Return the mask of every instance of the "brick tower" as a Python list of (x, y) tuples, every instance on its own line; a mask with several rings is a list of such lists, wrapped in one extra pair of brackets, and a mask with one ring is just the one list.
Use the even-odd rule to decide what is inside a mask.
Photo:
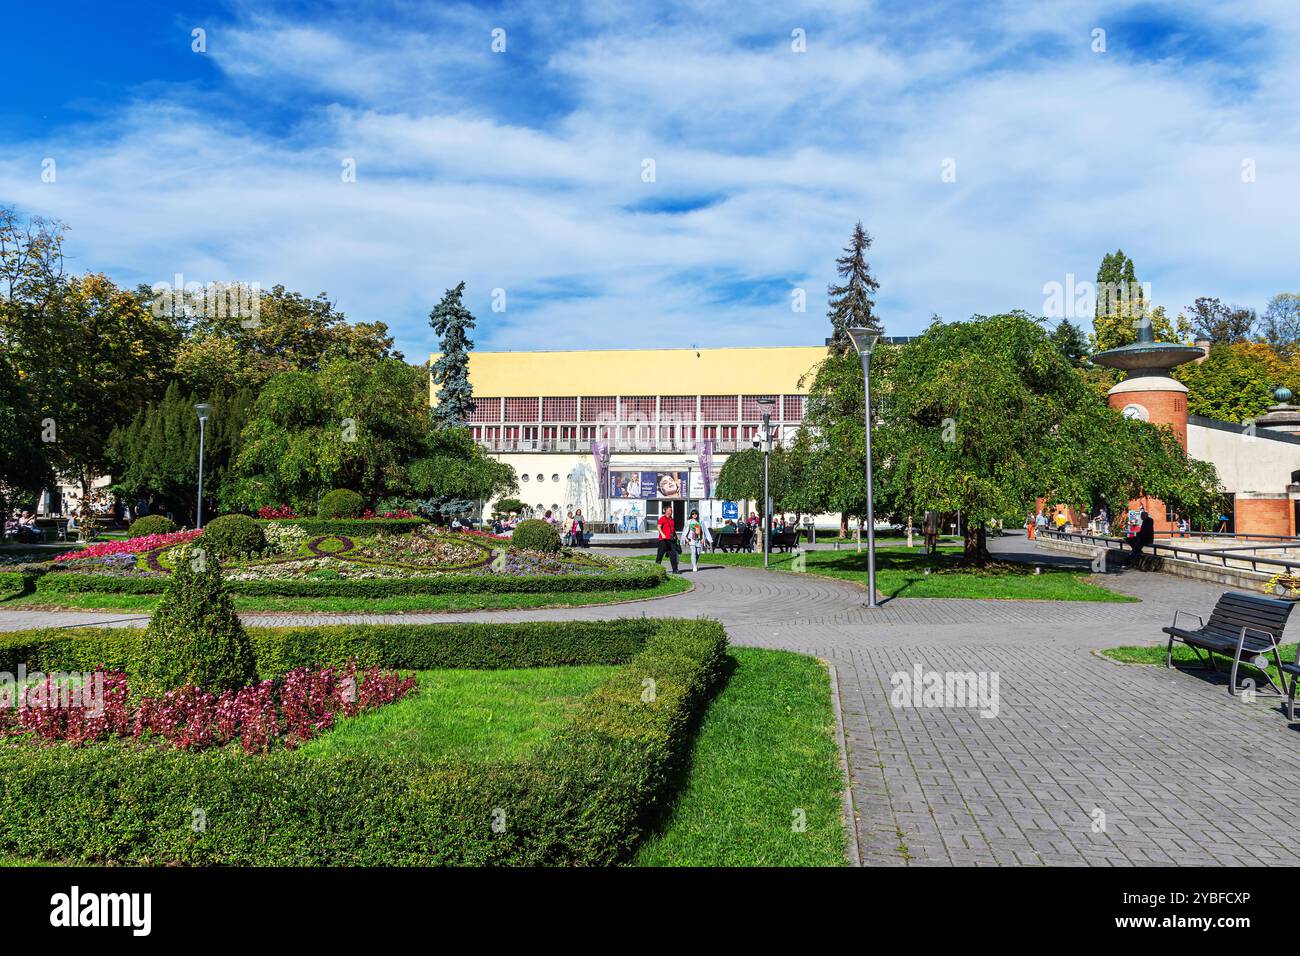
[[(1092, 358), (1096, 363), (1128, 372), (1126, 378), (1108, 391), (1109, 405), (1126, 416), (1170, 427), (1184, 450), (1187, 446), (1187, 387), (1170, 376), (1170, 369), (1203, 356), (1203, 350), (1195, 346), (1156, 342), (1149, 323), (1142, 323), (1136, 342), (1099, 353)], [(1174, 526), (1166, 518), (1166, 507), (1154, 496), (1129, 502), (1130, 509), (1145, 507), (1154, 520), (1156, 530), (1170, 531)], [(1116, 515), (1114, 525), (1119, 528), (1120, 516)]]

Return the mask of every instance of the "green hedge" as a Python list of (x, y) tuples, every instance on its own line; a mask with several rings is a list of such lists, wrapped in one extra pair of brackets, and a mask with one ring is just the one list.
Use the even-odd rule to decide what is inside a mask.
[(331, 519), (311, 518), (297, 518), (295, 519), (259, 519), (260, 524), (293, 525), (300, 527), (310, 535), (319, 535), (370, 536), (381, 531), (391, 534), (404, 534), (412, 532), (428, 524), (427, 520), (420, 518)]
[(28, 592), (33, 589), (37, 579), (41, 576), (39, 572), (27, 571), (0, 571), (0, 595), (6, 596)]
[[(538, 622), (510, 624), (470, 623), (375, 625), (356, 624), (282, 628), (246, 627), (262, 677), (270, 677), (303, 665), (342, 665), (354, 659), (364, 666), (381, 666), (417, 670), (448, 668), (489, 669), (623, 663), (631, 658), (659, 628), (659, 622), (648, 617), (604, 621)], [(19, 663), (30, 671), (85, 671), (101, 666), (128, 671), (141, 643), (142, 629), (86, 627), (0, 633), (0, 672), (16, 673)]]
[[(578, 706), (567, 728), (527, 759), (505, 764), (468, 764), (385, 753), (338, 756), (286, 751), (252, 757), (228, 750), (198, 754), (119, 744), (0, 748), (0, 850), (45, 859), (103, 863), (249, 865), (604, 865), (626, 859), (679, 778), (694, 727), (723, 674), (727, 637), (716, 621), (593, 622), (579, 649), (591, 663), (620, 656), (642, 635), (634, 657)], [(482, 625), (477, 650), (509, 666), (532, 665), (540, 644), (569, 642), (574, 622)], [(451, 625), (444, 638), (423, 640), (437, 625), (416, 630), (386, 648), (434, 646), (455, 657), (463, 626)], [(55, 649), (85, 638), (75, 636), (36, 642), (63, 669), (74, 669), (77, 655), (59, 659)], [(259, 633), (262, 642), (321, 641), (290, 630)], [(197, 809), (206, 817), (202, 833), (191, 826)], [(0, 640), (11, 651), (32, 636)], [(129, 643), (129, 635), (113, 634), (96, 640)], [(399, 655), (377, 663), (405, 666)]]
[[(225, 582), (232, 594), (257, 596), (318, 597), (380, 597), (406, 595), (430, 595), (454, 593), (571, 593), (654, 588), (664, 580), (665, 572), (658, 566), (647, 563), (647, 568), (601, 574), (546, 575), (467, 575), (451, 574), (414, 578), (300, 579), (275, 579)], [(98, 593), (161, 594), (166, 584), (166, 576), (120, 577), (63, 571), (41, 575), (34, 585), (37, 593)]]

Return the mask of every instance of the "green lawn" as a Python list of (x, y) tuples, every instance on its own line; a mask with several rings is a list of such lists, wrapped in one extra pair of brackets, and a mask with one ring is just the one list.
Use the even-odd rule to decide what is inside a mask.
[[(1088, 573), (1044, 566), (1040, 574), (1034, 574), (1030, 564), (1012, 571), (998, 570), (987, 571), (957, 570), (953, 567), (961, 554), (960, 548), (941, 548), (936, 557), (925, 556), (919, 548), (909, 550), (905, 547), (877, 547), (877, 587), (886, 597), (1016, 599), (1127, 602), (1138, 600), (1088, 582)], [(867, 578), (867, 551), (822, 550), (769, 555), (769, 567), (776, 570), (810, 573), (866, 584)], [(762, 553), (710, 553), (702, 557), (705, 563), (762, 567)]]
[[(1165, 666), (1166, 644), (1156, 646), (1123, 646), (1105, 649), (1099, 652), (1104, 656), (1123, 663)], [(1193, 649), (1177, 642), (1172, 650), (1174, 663), (1190, 664), (1193, 668), (1199, 666)], [(1284, 644), (1279, 648), (1284, 663), (1294, 662), (1296, 658), (1297, 644)], [(1259, 671), (1250, 664), (1243, 664), (1238, 673), (1239, 680), (1249, 677), (1258, 677)], [(1231, 658), (1216, 655), (1215, 664), (1225, 673), (1231, 668)], [(1274, 682), (1280, 684), (1280, 676), (1275, 666), (1269, 665), (1267, 672)]]
[[(846, 862), (841, 794), (843, 785), (835, 739), (829, 675), (823, 665), (813, 658), (782, 651), (733, 647), (734, 672), (702, 720), (683, 791), (658, 831), (642, 844), (632, 863), (639, 866), (843, 866)], [(795, 829), (800, 818), (804, 829)]]
[(574, 704), (618, 670), (612, 665), (492, 670), (450, 669), (418, 672), (419, 692), (403, 700), (342, 722), (333, 729), (301, 747), (303, 754), (330, 754), (365, 751), (400, 752), (419, 757), (467, 759), (477, 761), (507, 761), (525, 756), (561, 728)]
[[(495, 594), (485, 593), (467, 593), (436, 595), (405, 595), (385, 597), (273, 597), (232, 595), (236, 609), (242, 612), (353, 612), (386, 613), (416, 611), (448, 611), (564, 607), (623, 602), (675, 594), (691, 588), (689, 580), (671, 577), (655, 588), (563, 593), (548, 592)], [(159, 595), (95, 593), (34, 593), (2, 601), (5, 608), (44, 607), (148, 612), (156, 606)]]

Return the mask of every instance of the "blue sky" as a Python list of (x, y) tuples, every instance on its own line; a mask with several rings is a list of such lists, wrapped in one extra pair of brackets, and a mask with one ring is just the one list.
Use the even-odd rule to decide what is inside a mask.
[[(409, 359), (421, 359), (434, 344), (425, 317), (445, 289), (465, 279), (480, 349), (813, 344), (826, 335), (825, 292), (836, 256), (859, 217), (873, 236), (879, 312), (889, 334), (917, 333), (935, 312), (950, 320), (1015, 308), (1044, 312), (1044, 285), (1093, 278), (1102, 254), (1121, 246), (1173, 315), (1202, 294), (1261, 308), (1274, 292), (1300, 291), (1294, 256), (1300, 237), (1300, 78), (1288, 57), (1300, 36), (1300, 13), (1290, 0), (1156, 3), (1038, 2), (761, 4), (710, 2), (671, 4), (566, 3), (232, 2), (219, 3), (59, 3), (56, 13), (14, 4), (1, 43), (13, 81), (0, 105), (0, 203), (66, 221), (73, 269), (105, 271), (120, 282), (241, 281), (328, 293), (352, 319), (388, 321)], [(792, 292), (805, 290), (807, 311), (792, 311)], [(205, 30), (206, 51), (192, 51), (193, 30)], [(42, 182), (44, 160), (55, 160), (56, 181)], [(505, 311), (492, 311), (493, 289), (504, 289)], [(493, 52), (493, 30), (505, 30), (505, 51)], [(340, 176), (344, 161), (355, 161), (355, 183)], [(805, 53), (791, 48), (794, 30), (806, 37)]]

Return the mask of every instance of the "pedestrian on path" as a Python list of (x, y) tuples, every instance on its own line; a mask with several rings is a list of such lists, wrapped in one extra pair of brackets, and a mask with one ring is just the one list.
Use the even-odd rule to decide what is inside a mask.
[(658, 521), (658, 544), (656, 560), (656, 564), (662, 564), (663, 557), (667, 554), (669, 558), (672, 573), (679, 574), (678, 557), (679, 545), (676, 537), (671, 508), (669, 507), (664, 512)]
[(1031, 541), (1035, 540), (1035, 533), (1036, 529), (1035, 522), (1035, 517), (1032, 512), (1028, 514), (1026, 522), (1027, 538)]
[(698, 572), (698, 557), (701, 550), (712, 544), (711, 534), (702, 524), (699, 519), (699, 514), (697, 510), (692, 510), (683, 530), (683, 539), (690, 555), (692, 572)]

